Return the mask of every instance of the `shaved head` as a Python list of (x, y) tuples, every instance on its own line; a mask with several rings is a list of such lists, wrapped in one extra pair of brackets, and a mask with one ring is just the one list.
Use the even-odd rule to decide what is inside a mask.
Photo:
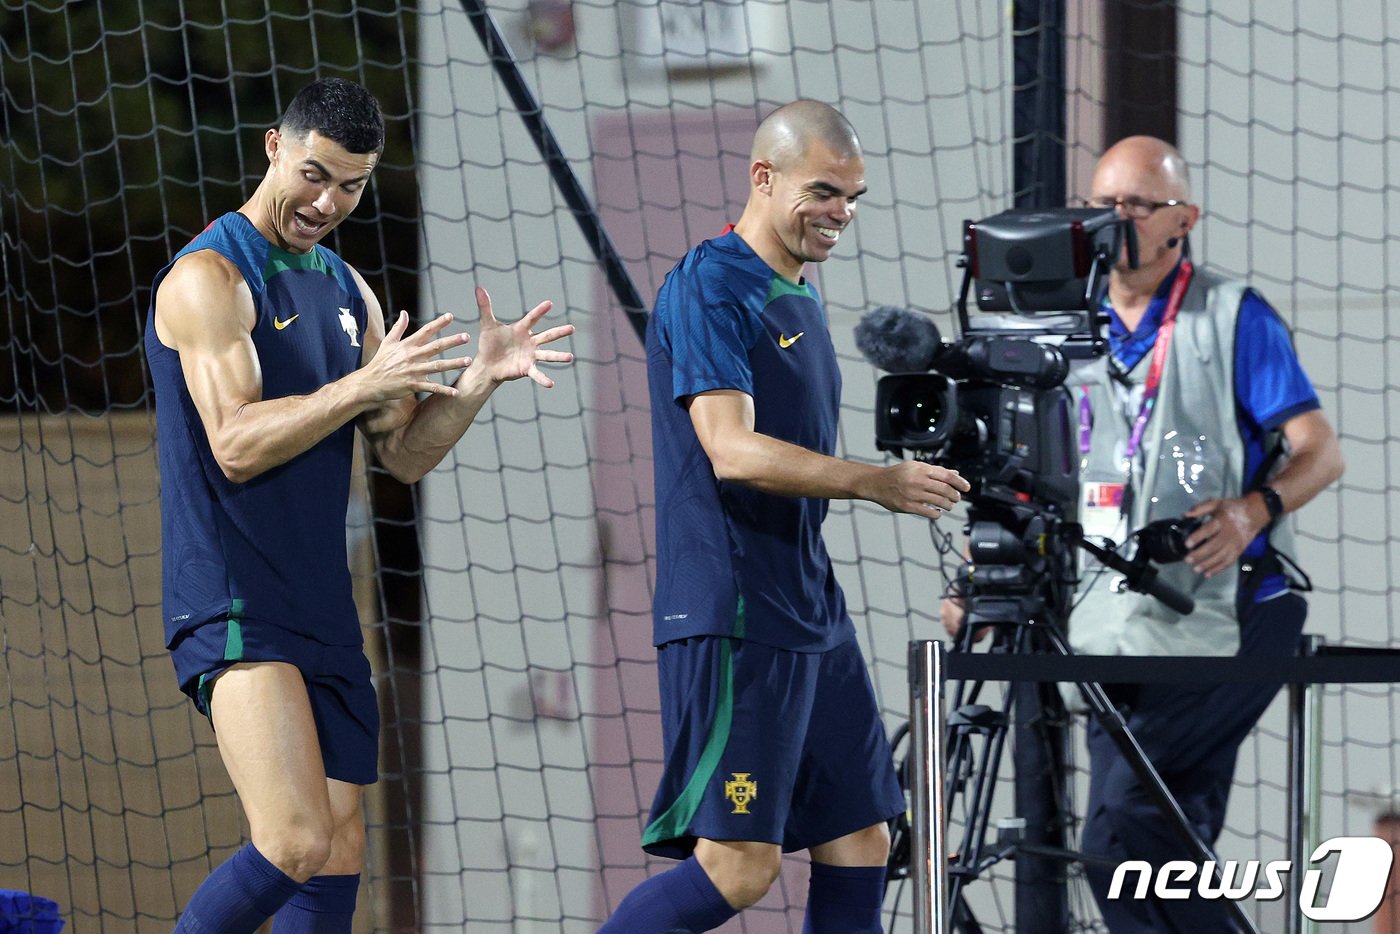
[(855, 130), (842, 114), (827, 104), (811, 100), (799, 100), (780, 107), (765, 118), (756, 131), (751, 152), (751, 161), (767, 161), (780, 171), (789, 169), (805, 155), (813, 142), (819, 142), (834, 155), (843, 158), (861, 157), (861, 148)]
[(856, 133), (845, 117), (827, 104), (810, 100), (798, 100), (778, 108), (765, 118), (755, 133), (751, 155), (749, 199), (734, 231), (773, 269), (793, 282), (799, 282), (804, 263), (825, 261), (846, 227), (853, 221), (857, 199), (866, 192), (864, 161)]
[(1099, 161), (1100, 172), (1104, 167), (1126, 168), (1141, 178), (1150, 179), (1155, 182), (1164, 196), (1184, 201), (1191, 201), (1190, 184), (1187, 164), (1179, 151), (1172, 145), (1156, 137), (1140, 135), (1125, 138), (1108, 149)]
[(1200, 208), (1192, 202), (1187, 163), (1176, 147), (1161, 139), (1147, 135), (1130, 136), (1112, 145), (1099, 160), (1092, 178), (1090, 204), (1117, 207), (1120, 216), (1133, 221), (1139, 246), (1139, 265), (1134, 269), (1128, 262), (1125, 249), (1111, 273), (1110, 295), (1121, 315), (1129, 294), (1150, 296), (1188, 249), (1187, 237), (1201, 216)]

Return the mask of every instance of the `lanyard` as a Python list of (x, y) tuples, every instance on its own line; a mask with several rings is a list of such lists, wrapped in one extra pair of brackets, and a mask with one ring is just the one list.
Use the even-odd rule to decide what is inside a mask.
[(1154, 408), (1167, 355), (1177, 317), (1193, 272), (1193, 266), (1189, 259), (1183, 260), (1170, 292), (1166, 309), (1155, 340), (1152, 359), (1146, 382), (1142, 404), (1135, 420), (1124, 455), (1125, 460), (1131, 460), (1139, 448), (1148, 421)]

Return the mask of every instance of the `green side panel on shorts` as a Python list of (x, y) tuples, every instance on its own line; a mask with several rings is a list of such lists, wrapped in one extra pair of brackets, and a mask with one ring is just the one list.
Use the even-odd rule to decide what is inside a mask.
[[(241, 599), (234, 599), (231, 603), (226, 622), (227, 626), (224, 662), (239, 662), (243, 656), (243, 642), (240, 617), (245, 611), (245, 602)], [(197, 691), (201, 702), (197, 706), (207, 716), (211, 716), (213, 678), (226, 669), (222, 666), (215, 671), (200, 675)]]
[(732, 725), (734, 688), (732, 646), (728, 639), (720, 643), (722, 671), (720, 693), (710, 731), (694, 771), (682, 792), (672, 804), (647, 827), (643, 834), (642, 845), (646, 846), (662, 841), (684, 836), (698, 809), (707, 786), (714, 774), (727, 743)]
[[(240, 620), (231, 615), (227, 622), (227, 633), (224, 661), (240, 661), (243, 656), (243, 641)], [(235, 601), (236, 605), (242, 601)]]

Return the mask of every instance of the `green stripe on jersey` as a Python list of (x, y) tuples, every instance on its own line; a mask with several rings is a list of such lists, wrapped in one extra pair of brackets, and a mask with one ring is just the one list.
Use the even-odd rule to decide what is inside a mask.
[(271, 246), (262, 271), (263, 280), (267, 281), (284, 271), (299, 270), (317, 271), (329, 276), (332, 274), (321, 252), (315, 249), (305, 254), (294, 254), (275, 246)]
[(797, 295), (809, 298), (815, 299), (815, 295), (810, 286), (805, 281), (801, 284), (796, 284), (779, 275), (774, 275), (770, 283), (769, 291), (765, 299), (765, 305), (785, 295)]
[[(240, 617), (245, 613), (245, 600), (235, 599), (231, 602), (226, 621), (226, 639), (223, 660), (227, 662), (237, 662), (242, 660), (244, 649)], [(215, 677), (225, 671), (227, 666), (221, 666), (215, 671), (201, 674), (198, 683), (197, 692), (201, 701), (197, 706), (207, 717), (212, 717), (212, 692)]]

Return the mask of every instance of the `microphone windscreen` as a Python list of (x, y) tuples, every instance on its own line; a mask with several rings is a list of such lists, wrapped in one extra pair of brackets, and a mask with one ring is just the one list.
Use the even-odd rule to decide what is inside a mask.
[(855, 329), (856, 346), (868, 361), (878, 368), (893, 373), (924, 371), (930, 369), (941, 344), (941, 338), (936, 325), (927, 317), (902, 308), (887, 305), (877, 307), (862, 317)]

